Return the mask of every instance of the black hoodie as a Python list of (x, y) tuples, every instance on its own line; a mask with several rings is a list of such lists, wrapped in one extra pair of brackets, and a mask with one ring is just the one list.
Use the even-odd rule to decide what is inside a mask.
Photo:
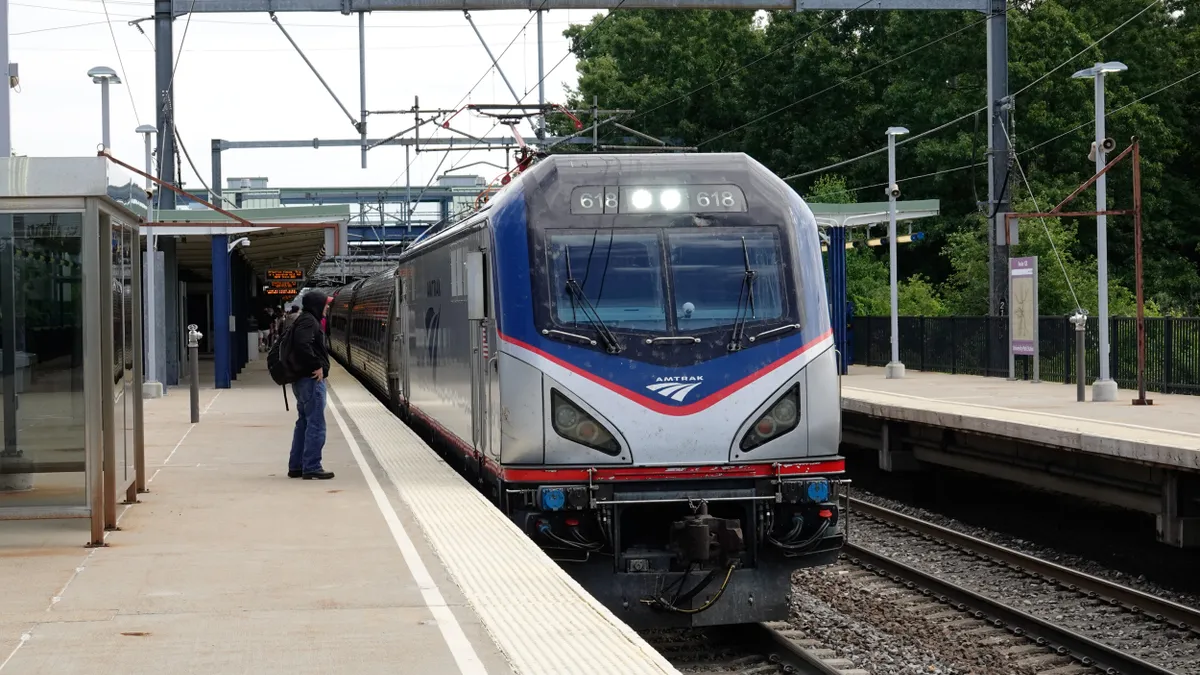
[(310, 376), (318, 368), (322, 368), (324, 378), (329, 376), (329, 360), (324, 337), (320, 324), (327, 301), (327, 296), (322, 292), (314, 290), (304, 294), (301, 300), (302, 310), (293, 325), (291, 361), (297, 372)]

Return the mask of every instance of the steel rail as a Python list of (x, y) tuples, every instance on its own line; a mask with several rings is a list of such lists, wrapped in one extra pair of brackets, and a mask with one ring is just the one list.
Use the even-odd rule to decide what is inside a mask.
[(855, 544), (847, 543), (844, 547), (844, 554), (852, 562), (947, 604), (995, 627), (1005, 629), (1015, 635), (1029, 638), (1037, 644), (1061, 656), (1067, 656), (1084, 666), (1095, 668), (1109, 675), (1175, 675), (1170, 671), (1092, 639), (989, 598)]
[(758, 633), (757, 638), (771, 661), (788, 665), (797, 673), (804, 675), (841, 675), (842, 671), (826, 662), (765, 623), (756, 623), (747, 627), (750, 631)]
[(851, 498), (848, 503), (856, 513), (906, 529), (919, 535), (942, 540), (949, 544), (1026, 571), (1035, 576), (1055, 581), (1067, 589), (1100, 598), (1134, 613), (1142, 613), (1157, 621), (1169, 623), (1173, 629), (1191, 632), (1200, 638), (1200, 611), (1171, 601), (1011, 549), (868, 502)]

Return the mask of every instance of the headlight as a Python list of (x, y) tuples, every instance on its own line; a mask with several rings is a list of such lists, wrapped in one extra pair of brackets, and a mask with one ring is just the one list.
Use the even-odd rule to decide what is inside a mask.
[(609, 455), (616, 456), (620, 454), (621, 448), (613, 435), (600, 423), (561, 394), (555, 389), (551, 389), (552, 425), (559, 435), (567, 439), (587, 446)]
[(755, 422), (742, 438), (740, 445), (741, 451), (748, 451), (785, 434), (796, 428), (800, 417), (799, 396), (799, 385), (795, 384), (761, 416)]

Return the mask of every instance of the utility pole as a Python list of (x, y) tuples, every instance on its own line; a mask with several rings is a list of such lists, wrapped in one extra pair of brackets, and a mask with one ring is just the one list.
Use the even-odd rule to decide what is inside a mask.
[(1008, 294), (1008, 270), (1009, 242), (1005, 238), (1005, 213), (1011, 210), (1007, 189), (1010, 148), (1006, 131), (1009, 122), (1007, 25), (1005, 0), (992, 0), (991, 13), (987, 22), (987, 88), (989, 121), (988, 134), (989, 142), (988, 163), (989, 193), (987, 207), (988, 218), (989, 266), (989, 315), (998, 316), (1008, 311), (1002, 309)]
[[(173, 109), (173, 23), (172, 0), (155, 0), (156, 99), (156, 124), (158, 131), (158, 144), (160, 152), (158, 156), (159, 178), (168, 185), (176, 185), (175, 166)], [(175, 193), (168, 189), (160, 189), (155, 193), (159, 197), (158, 210), (173, 210), (176, 206)]]

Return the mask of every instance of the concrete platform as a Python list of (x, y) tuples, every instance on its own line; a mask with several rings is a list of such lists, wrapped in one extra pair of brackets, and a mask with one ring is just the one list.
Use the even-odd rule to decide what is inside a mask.
[[(564, 585), (524, 559), (503, 557), (532, 543), (517, 531), (518, 540), (470, 510), (472, 498), (499, 515), (475, 490), (460, 479), (404, 427), (343, 372), (334, 373), (324, 466), (338, 475), (328, 482), (286, 478), (288, 448), (295, 412), (284, 411), (281, 390), (270, 383), (260, 362), (250, 366), (228, 390), (203, 390), (200, 423), (189, 424), (187, 389), (173, 387), (165, 398), (145, 401), (147, 460), (152, 479), (139, 504), (126, 507), (103, 548), (85, 549), (86, 523), (70, 521), (0, 522), (0, 675), (146, 674), (467, 673), (674, 673), (637, 635)], [(416, 488), (494, 532), (473, 548), (460, 541), (453, 514), (443, 513), (434, 522), (402, 496), (396, 485)], [(578, 618), (576, 626), (537, 625), (561, 614)], [(588, 661), (600, 649), (613, 649), (613, 660)], [(382, 437), (391, 441), (387, 449), (373, 445)], [(466, 526), (464, 537), (482, 535)]]
[(878, 450), (880, 467), (888, 471), (920, 470), (920, 463), (939, 464), (1157, 515), (1159, 540), (1177, 546), (1200, 547), (1200, 397), (1153, 393), (1154, 406), (1132, 406), (1136, 393), (1122, 390), (1114, 402), (1077, 402), (1075, 386), (962, 375), (908, 371), (903, 379), (886, 379), (884, 369), (854, 366), (842, 380), (843, 440), (849, 445)]
[(842, 380), (844, 410), (901, 421), (914, 422), (1007, 437), (1067, 449), (1200, 472), (1200, 397), (1148, 393), (1154, 406), (1134, 406), (1129, 403), (1137, 393), (1121, 390), (1115, 402), (1076, 402), (1076, 386), (1053, 383), (1010, 382), (1000, 378), (908, 371), (904, 379), (885, 379), (883, 368), (853, 366)]

